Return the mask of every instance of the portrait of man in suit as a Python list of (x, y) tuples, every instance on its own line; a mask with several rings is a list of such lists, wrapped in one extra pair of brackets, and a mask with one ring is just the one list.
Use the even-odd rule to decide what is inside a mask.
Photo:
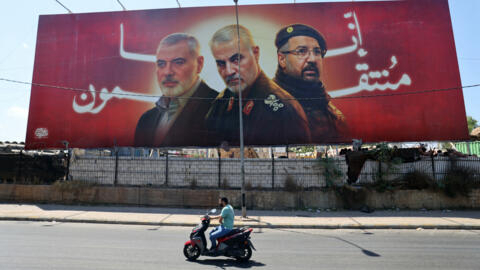
[(219, 93), (212, 89), (199, 77), (204, 63), (204, 57), (199, 53), (200, 49), (199, 43), (195, 37), (184, 33), (173, 33), (162, 39), (159, 44), (156, 55), (156, 76), (162, 95), (156, 103), (154, 108), (150, 109), (141, 116), (138, 122), (135, 133), (135, 146), (196, 146), (209, 145), (211, 137), (205, 126), (204, 118), (212, 102)]

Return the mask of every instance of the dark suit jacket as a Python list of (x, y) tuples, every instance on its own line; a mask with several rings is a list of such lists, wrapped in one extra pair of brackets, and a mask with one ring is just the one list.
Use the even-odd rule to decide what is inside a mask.
[[(244, 141), (245, 145), (274, 145), (305, 144), (310, 143), (310, 132), (306, 116), (300, 104), (262, 72), (249, 90), (243, 102), (243, 110)], [(239, 145), (239, 119), (238, 96), (226, 88), (216, 99), (207, 115), (207, 125), (209, 129), (217, 132), (217, 144), (225, 140), (230, 145)]]
[(219, 93), (212, 89), (202, 81), (197, 89), (186, 104), (170, 128), (161, 145), (154, 145), (155, 132), (158, 124), (165, 111), (165, 110), (157, 106), (149, 110), (142, 115), (137, 125), (135, 133), (135, 146), (140, 147), (175, 146), (209, 146), (213, 143), (214, 137), (207, 129), (204, 122), (205, 116), (209, 109), (212, 102)]

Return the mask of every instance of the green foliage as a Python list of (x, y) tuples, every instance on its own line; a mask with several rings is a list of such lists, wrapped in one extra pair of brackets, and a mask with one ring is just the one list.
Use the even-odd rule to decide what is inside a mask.
[(373, 185), (370, 186), (378, 192), (382, 193), (387, 191), (391, 191), (394, 190), (394, 186), (393, 186), (391, 181), (387, 181), (382, 178), (378, 178), (374, 181)]
[(381, 190), (385, 189), (389, 189), (389, 183), (385, 181), (385, 177), (394, 173), (398, 171), (397, 165), (402, 164), (403, 160), (400, 158), (394, 156), (395, 149), (389, 147), (387, 143), (379, 143), (374, 150), (370, 150), (374, 153), (372, 153), (380, 163), (379, 164), (379, 170), (376, 178), (377, 186), (382, 188)]
[(467, 120), (468, 130), (470, 134), (471, 132), (474, 128), (478, 127), (478, 121), (472, 117), (471, 116), (467, 116)]
[(327, 187), (332, 187), (334, 186), (334, 182), (339, 179), (342, 175), (342, 171), (338, 166), (337, 162), (333, 159), (328, 157), (324, 158), (322, 158), (318, 159), (319, 163), (318, 162), (318, 167), (321, 169), (322, 173), (326, 180), (326, 183)]

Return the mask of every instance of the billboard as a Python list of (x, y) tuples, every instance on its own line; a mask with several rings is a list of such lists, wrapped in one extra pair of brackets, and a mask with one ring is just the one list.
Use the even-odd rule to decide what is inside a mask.
[[(287, 4), (239, 6), (239, 28), (236, 24), (235, 9), (231, 6), (52, 15), (40, 15), (26, 142), (26, 149), (63, 147), (62, 142), (68, 141), (70, 147), (90, 148), (118, 146), (145, 146), (158, 147), (239, 145), (239, 115), (242, 111), (245, 145), (277, 145), (349, 143), (353, 137), (368, 142), (391, 141), (459, 140), (468, 138), (463, 97), (449, 10), (447, 0), (423, 0), (419, 1), (393, 1)], [(243, 98), (239, 108), (239, 91)]]

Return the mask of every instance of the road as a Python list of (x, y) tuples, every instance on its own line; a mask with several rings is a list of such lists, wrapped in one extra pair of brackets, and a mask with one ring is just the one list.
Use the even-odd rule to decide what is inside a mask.
[(0, 225), (0, 269), (140, 269), (237, 269), (241, 268), (260, 269), (421, 269), (480, 269), (480, 231), (410, 230), (302, 230), (276, 229), (255, 229), (252, 239), (257, 251), (253, 253), (252, 260), (249, 264), (239, 264), (235, 260), (222, 257), (212, 258), (202, 257), (196, 262), (187, 262), (183, 256), (182, 249), (191, 228), (91, 224), (2, 221)]

